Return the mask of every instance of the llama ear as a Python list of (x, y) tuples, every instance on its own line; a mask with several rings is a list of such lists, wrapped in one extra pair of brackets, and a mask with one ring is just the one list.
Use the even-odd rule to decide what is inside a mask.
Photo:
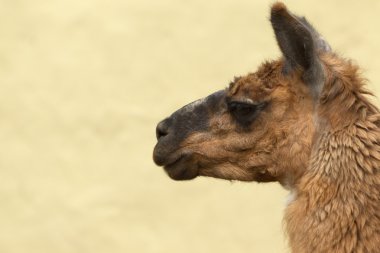
[[(326, 51), (330, 50), (330, 47), (314, 29), (304, 18), (299, 18), (289, 12), (283, 3), (278, 2), (273, 5), (271, 11), (271, 21), (278, 44), (285, 58), (285, 65), (284, 70), (285, 74), (292, 72), (295, 68), (301, 68), (303, 75), (304, 82), (313, 87), (314, 95), (318, 96), (322, 87), (324, 76), (323, 69), (318, 56), (318, 51), (322, 50)], [(322, 39), (318, 42), (320, 37)]]

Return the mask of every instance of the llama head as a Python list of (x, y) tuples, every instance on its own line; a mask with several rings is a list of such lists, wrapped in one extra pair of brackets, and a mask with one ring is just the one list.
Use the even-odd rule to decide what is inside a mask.
[(235, 79), (225, 90), (221, 90), (183, 107), (158, 124), (156, 131), (158, 142), (155, 147), (153, 157), (156, 164), (164, 167), (170, 177), (177, 180), (191, 179), (200, 175), (232, 180), (267, 182), (276, 180), (283, 184), (293, 184), (302, 174), (309, 161), (316, 121), (313, 115), (319, 99), (325, 80), (324, 68), (319, 56), (331, 50), (329, 46), (306, 20), (290, 13), (282, 3), (275, 3), (271, 10), (271, 21), (277, 41), (283, 55), (281, 60), (263, 63), (256, 72)]

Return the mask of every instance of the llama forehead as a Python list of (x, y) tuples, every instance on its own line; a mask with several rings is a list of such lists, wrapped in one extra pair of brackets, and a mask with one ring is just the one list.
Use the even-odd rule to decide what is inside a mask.
[(261, 80), (256, 77), (256, 75), (251, 74), (241, 78), (230, 87), (228, 91), (228, 96), (231, 100), (244, 102), (249, 103), (253, 103), (258, 102), (262, 100), (270, 94), (270, 89), (266, 89)]
[(281, 83), (281, 70), (283, 65), (282, 61), (273, 61), (269, 62), (264, 62), (258, 69), (255, 73), (248, 74), (247, 76), (239, 77), (235, 77), (234, 81), (230, 83), (230, 88), (229, 86), (228, 93), (229, 97), (233, 97), (240, 101), (248, 100), (259, 101), (269, 95), (274, 87)]

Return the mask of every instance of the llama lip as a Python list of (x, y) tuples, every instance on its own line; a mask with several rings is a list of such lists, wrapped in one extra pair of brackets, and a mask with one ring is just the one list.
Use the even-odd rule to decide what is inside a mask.
[(189, 180), (194, 178), (198, 176), (198, 166), (197, 164), (192, 162), (191, 160), (191, 156), (189, 155), (181, 155), (173, 162), (164, 166), (164, 168), (169, 177), (175, 180)]
[(183, 156), (181, 155), (173, 159), (171, 159), (172, 161), (168, 163), (163, 165), (163, 167), (166, 169), (164, 170), (169, 170), (173, 167), (174, 167), (176, 163), (180, 161)]
[(175, 154), (171, 154), (166, 150), (162, 148), (157, 144), (154, 150), (153, 155), (153, 159), (155, 163), (159, 166), (169, 166), (177, 162), (182, 156), (182, 155), (177, 153)]
[(159, 166), (165, 166), (173, 163), (180, 158), (178, 157), (180, 156), (171, 154), (170, 149), (169, 151), (158, 142), (155, 147), (153, 153), (153, 159), (155, 163)]

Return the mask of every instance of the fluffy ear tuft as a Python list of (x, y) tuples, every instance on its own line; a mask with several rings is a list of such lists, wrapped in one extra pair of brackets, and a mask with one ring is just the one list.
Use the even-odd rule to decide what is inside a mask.
[(318, 56), (318, 52), (320, 51), (320, 43), (318, 43), (319, 34), (315, 30), (304, 18), (300, 18), (289, 12), (284, 4), (279, 1), (272, 6), (270, 19), (273, 27), (278, 44), (285, 58), (285, 66), (284, 70), (285, 74), (291, 72), (295, 69), (301, 69), (303, 73), (304, 82), (313, 87), (313, 95), (318, 96), (324, 79), (323, 69)]
[(279, 12), (287, 12), (287, 9), (284, 3), (280, 2), (277, 2), (272, 5), (272, 10), (271, 8), (272, 13)]

